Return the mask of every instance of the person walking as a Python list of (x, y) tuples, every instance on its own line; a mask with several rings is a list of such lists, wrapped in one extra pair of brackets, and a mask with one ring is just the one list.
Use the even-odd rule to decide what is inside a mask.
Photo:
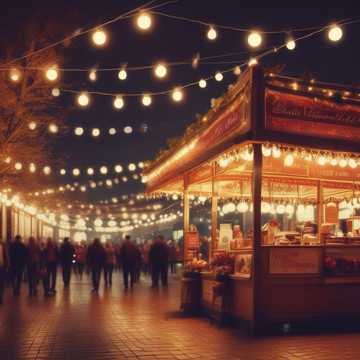
[(57, 269), (59, 258), (59, 251), (56, 243), (50, 238), (48, 238), (46, 245), (43, 251), (44, 260), (44, 264), (46, 268), (46, 280), (48, 287), (48, 292), (53, 295), (56, 291)]
[(33, 296), (37, 294), (37, 287), (39, 271), (40, 259), (40, 248), (36, 241), (34, 237), (30, 237), (28, 242), (27, 251), (27, 271), (29, 291), (29, 297)]
[(171, 274), (176, 274), (176, 269), (177, 255), (177, 251), (175, 242), (172, 240), (170, 240), (169, 243), (168, 247), (169, 261)]
[(8, 258), (5, 243), (0, 238), (0, 306), (3, 302), (3, 298), (5, 287), (6, 281), (6, 277), (8, 265)]
[(92, 291), (98, 292), (100, 283), (101, 271), (105, 264), (106, 256), (105, 250), (100, 241), (101, 239), (95, 238), (93, 242), (89, 247), (87, 253), (87, 261), (88, 265), (91, 270), (92, 274), (92, 281), (93, 287)]
[(12, 279), (13, 291), (14, 296), (19, 296), (20, 294), (24, 271), (26, 266), (27, 255), (27, 251), (26, 246), (23, 244), (21, 235), (17, 235), (14, 240), (11, 244), (9, 250), (10, 266)]
[(70, 241), (69, 237), (65, 237), (63, 243), (60, 248), (59, 256), (62, 267), (64, 288), (68, 288), (70, 283), (72, 266), (74, 258), (74, 248)]
[(106, 256), (105, 259), (104, 274), (105, 286), (112, 286), (112, 278), (114, 267), (116, 262), (116, 258), (115, 251), (113, 244), (111, 242), (107, 242), (105, 246), (105, 252)]
[(79, 244), (75, 249), (75, 255), (76, 267), (77, 273), (80, 279), (82, 279), (84, 271), (86, 259), (86, 246), (85, 248), (84, 244)]
[(127, 234), (124, 242), (120, 248), (119, 255), (119, 261), (122, 267), (123, 273), (123, 281), (125, 290), (127, 290), (129, 285), (129, 276), (130, 278), (130, 288), (132, 289), (134, 284), (136, 280), (136, 271), (139, 265), (139, 254), (140, 252), (136, 245), (131, 241), (131, 237)]
[(151, 268), (152, 282), (152, 287), (156, 289), (159, 285), (159, 279), (161, 276), (161, 282), (163, 287), (167, 287), (168, 283), (168, 260), (169, 254), (168, 247), (162, 235), (159, 235), (154, 242), (150, 248), (149, 255), (149, 260)]

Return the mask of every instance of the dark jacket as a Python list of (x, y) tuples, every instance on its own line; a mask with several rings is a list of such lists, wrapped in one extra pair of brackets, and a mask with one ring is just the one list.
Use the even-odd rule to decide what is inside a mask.
[(149, 261), (152, 266), (160, 266), (168, 264), (169, 251), (168, 248), (167, 244), (163, 241), (156, 241), (153, 245), (152, 243), (149, 253)]
[(43, 250), (44, 262), (45, 260), (47, 264), (57, 264), (59, 260), (59, 250), (56, 244), (54, 243), (48, 243)]
[(134, 268), (134, 269), (138, 267), (141, 260), (141, 254), (139, 248), (134, 244), (130, 241), (125, 241), (122, 245), (119, 252), (119, 256), (118, 259), (121, 265), (125, 268)]
[(62, 266), (71, 266), (74, 259), (74, 248), (71, 244), (70, 242), (65, 242), (60, 246), (59, 256)]
[(13, 270), (22, 270), (25, 268), (27, 261), (27, 249), (25, 245), (23, 243), (19, 242), (12, 242), (10, 246), (9, 251), (10, 265)]
[(89, 246), (87, 253), (87, 262), (90, 267), (102, 267), (105, 265), (106, 257), (106, 253), (104, 247), (99, 243), (94, 243)]

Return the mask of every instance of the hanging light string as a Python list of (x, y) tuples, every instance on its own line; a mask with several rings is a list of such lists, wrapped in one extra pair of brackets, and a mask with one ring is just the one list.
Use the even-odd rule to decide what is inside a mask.
[(151, 11), (164, 6), (178, 2), (178, 0), (171, 0), (155, 5), (154, 4), (159, 0), (152, 0), (142, 5), (124, 13), (103, 23), (96, 25), (84, 30), (79, 30), (74, 32), (70, 35), (60, 40), (38, 49), (26, 53), (3, 64), (0, 64), (0, 67), (5, 67), (23, 59), (28, 58), (37, 54), (65, 43), (73, 39), (83, 35), (87, 34), (105, 26), (112, 24), (118, 21), (127, 19), (133, 17), (137, 13), (145, 9), (148, 11)]

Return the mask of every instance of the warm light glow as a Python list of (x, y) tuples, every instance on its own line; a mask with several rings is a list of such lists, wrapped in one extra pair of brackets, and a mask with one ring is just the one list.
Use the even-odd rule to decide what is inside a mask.
[(126, 80), (127, 76), (127, 73), (125, 69), (121, 69), (118, 74), (119, 81), (120, 80)]
[(248, 63), (248, 66), (253, 66), (258, 64), (258, 62), (256, 58), (251, 58)]
[(326, 163), (326, 157), (322, 155), (320, 156), (319, 156), (318, 160), (318, 164), (322, 166), (324, 166)]
[(272, 152), (272, 156), (275, 158), (279, 158), (281, 155), (281, 150), (278, 148), (274, 146), (273, 145)]
[(284, 161), (284, 165), (287, 166), (292, 166), (294, 162), (294, 156), (290, 153), (288, 153), (285, 157)]
[(10, 70), (10, 75), (9, 73), (10, 80), (14, 82), (18, 82), (21, 78), (21, 73), (18, 69), (14, 68)]
[(145, 165), (144, 162), (143, 163), (142, 161), (138, 163), (138, 167), (142, 169), (143, 169)]
[(226, 168), (228, 166), (229, 162), (230, 161), (226, 158), (222, 158), (221, 160), (220, 158), (219, 165), (221, 168)]
[(103, 221), (101, 219), (97, 218), (96, 220), (95, 218), (94, 225), (97, 227), (101, 227), (103, 225)]
[(152, 19), (149, 13), (142, 11), (138, 16), (136, 20), (137, 27), (141, 30), (146, 31), (150, 29), (152, 25)]
[(115, 168), (114, 167), (116, 173), (120, 173), (124, 170), (123, 169), (121, 165), (116, 165)]
[(88, 94), (84, 92), (80, 94), (79, 95), (77, 99), (78, 104), (83, 107), (85, 107), (89, 105), (90, 99)]
[(105, 45), (107, 41), (107, 36), (105, 31), (100, 29), (97, 29), (92, 35), (92, 40), (95, 45), (99, 47), (101, 47)]
[(49, 125), (48, 129), (50, 133), (57, 133), (58, 131), (58, 126), (55, 124), (53, 123)]
[(223, 74), (221, 72), (217, 72), (215, 75), (215, 80), (219, 82), (223, 80)]
[(61, 169), (60, 172), (61, 175), (65, 175), (66, 174), (66, 170), (65, 169)]
[(337, 25), (332, 25), (329, 29), (328, 33), (328, 37), (330, 41), (335, 42), (340, 41), (343, 35), (343, 32), (341, 28)]
[(161, 63), (160, 63), (158, 64), (157, 64), (154, 71), (156, 76), (156, 77), (160, 78), (164, 78), (167, 74), (167, 68), (165, 64)]
[(131, 126), (128, 126), (124, 127), (124, 133), (126, 134), (130, 134), (134, 131), (133, 130)]
[(206, 80), (205, 79), (201, 79), (199, 82), (199, 87), (202, 88), (206, 88), (207, 84)]
[(262, 152), (265, 157), (266, 157), (270, 156), (272, 151), (271, 147), (264, 145), (262, 145)]
[(31, 121), (28, 126), (29, 126), (30, 131), (31, 130), (35, 130), (37, 126), (37, 125), (35, 121)]
[(108, 173), (108, 170), (106, 166), (102, 166), (100, 169), (100, 173), (104, 175)]
[(29, 171), (32, 173), (36, 172), (36, 167), (34, 163), (30, 163), (29, 166)]
[(90, 167), (90, 168), (87, 169), (87, 174), (91, 176), (94, 175), (94, 169)]
[(76, 127), (74, 131), (75, 135), (80, 136), (84, 134), (84, 129), (81, 127)]
[(236, 76), (237, 74), (237, 76), (241, 74), (242, 70), (241, 72), (241, 67), (240, 66), (236, 66), (233, 71)]
[(124, 106), (124, 101), (122, 97), (120, 96), (116, 96), (116, 97), (113, 102), (113, 106), (117, 109), (122, 109)]
[(115, 128), (110, 128), (109, 131), (110, 136), (111, 135), (115, 135), (117, 131), (116, 130)]
[(172, 93), (172, 98), (175, 102), (179, 102), (183, 100), (183, 95), (184, 97), (182, 90), (179, 88), (175, 88)]
[(49, 166), (45, 166), (43, 169), (43, 171), (45, 175), (49, 175), (51, 172), (51, 168)]
[(286, 44), (287, 49), (290, 50), (294, 50), (296, 46), (296, 44), (294, 40), (293, 39), (289, 39)]
[(16, 170), (20, 171), (21, 170), (23, 166), (22, 167), (22, 163), (18, 162), (16, 162), (15, 165), (14, 164)]
[(347, 166), (348, 162), (345, 158), (341, 158), (343, 159), (340, 159), (339, 164), (339, 166), (343, 168)]
[(97, 74), (96, 69), (95, 71), (94, 69), (90, 71), (89, 75), (89, 79), (92, 81), (96, 81), (97, 79)]
[(54, 81), (58, 79), (58, 71), (56, 65), (55, 65), (48, 69), (47, 69), (45, 74), (47, 79), (50, 81)]
[(11, 161), (11, 157), (6, 157), (5, 161), (4, 159), (5, 163), (9, 164)]
[(77, 168), (75, 168), (75, 170), (74, 168), (72, 172), (74, 176), (79, 176), (80, 174), (80, 170)]
[(333, 167), (334, 166), (338, 165), (338, 161), (337, 158), (333, 157), (332, 159), (331, 157), (330, 163)]
[(241, 213), (243, 213), (247, 212), (249, 208), (248, 203), (243, 201), (244, 202), (240, 202), (237, 206), (237, 211)]
[(357, 165), (358, 165), (356, 160), (352, 158), (350, 158), (348, 162), (348, 164), (352, 169), (353, 167), (353, 169), (357, 167)]
[(130, 163), (128, 167), (129, 171), (135, 171), (136, 169), (136, 165), (133, 163), (131, 163), (131, 165)]
[(142, 100), (142, 104), (145, 106), (150, 106), (152, 102), (152, 99), (150, 95), (143, 95)]
[(52, 90), (52, 94), (55, 98), (56, 97), (60, 96), (60, 89), (58, 88), (53, 88)]
[(212, 26), (210, 26), (207, 32), (207, 38), (212, 41), (216, 39), (218, 34), (217, 33), (216, 29)]
[(258, 32), (251, 32), (248, 36), (247, 41), (250, 47), (254, 47), (252, 48), (259, 47), (261, 45), (262, 41), (262, 37), (260, 33)]
[(99, 128), (96, 128), (92, 129), (92, 136), (94, 137), (98, 137), (100, 134), (100, 129)]

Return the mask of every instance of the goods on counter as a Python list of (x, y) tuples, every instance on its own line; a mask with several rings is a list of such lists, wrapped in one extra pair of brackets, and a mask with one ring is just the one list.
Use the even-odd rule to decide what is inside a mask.
[(263, 243), (263, 244), (268, 245), (274, 244), (276, 235), (279, 231), (279, 226), (278, 222), (274, 219), (271, 220), (270, 220), (262, 227)]
[(199, 272), (205, 269), (208, 265), (208, 263), (204, 260), (195, 258), (185, 264), (184, 271), (184, 277), (187, 273), (194, 272)]
[(216, 254), (210, 264), (210, 269), (215, 273), (217, 277), (232, 274), (234, 273), (235, 259), (233, 255), (224, 253), (224, 254)]
[(360, 275), (360, 258), (349, 257), (333, 256), (328, 255), (325, 259), (325, 263), (324, 270), (327, 275), (332, 275), (351, 274)]

